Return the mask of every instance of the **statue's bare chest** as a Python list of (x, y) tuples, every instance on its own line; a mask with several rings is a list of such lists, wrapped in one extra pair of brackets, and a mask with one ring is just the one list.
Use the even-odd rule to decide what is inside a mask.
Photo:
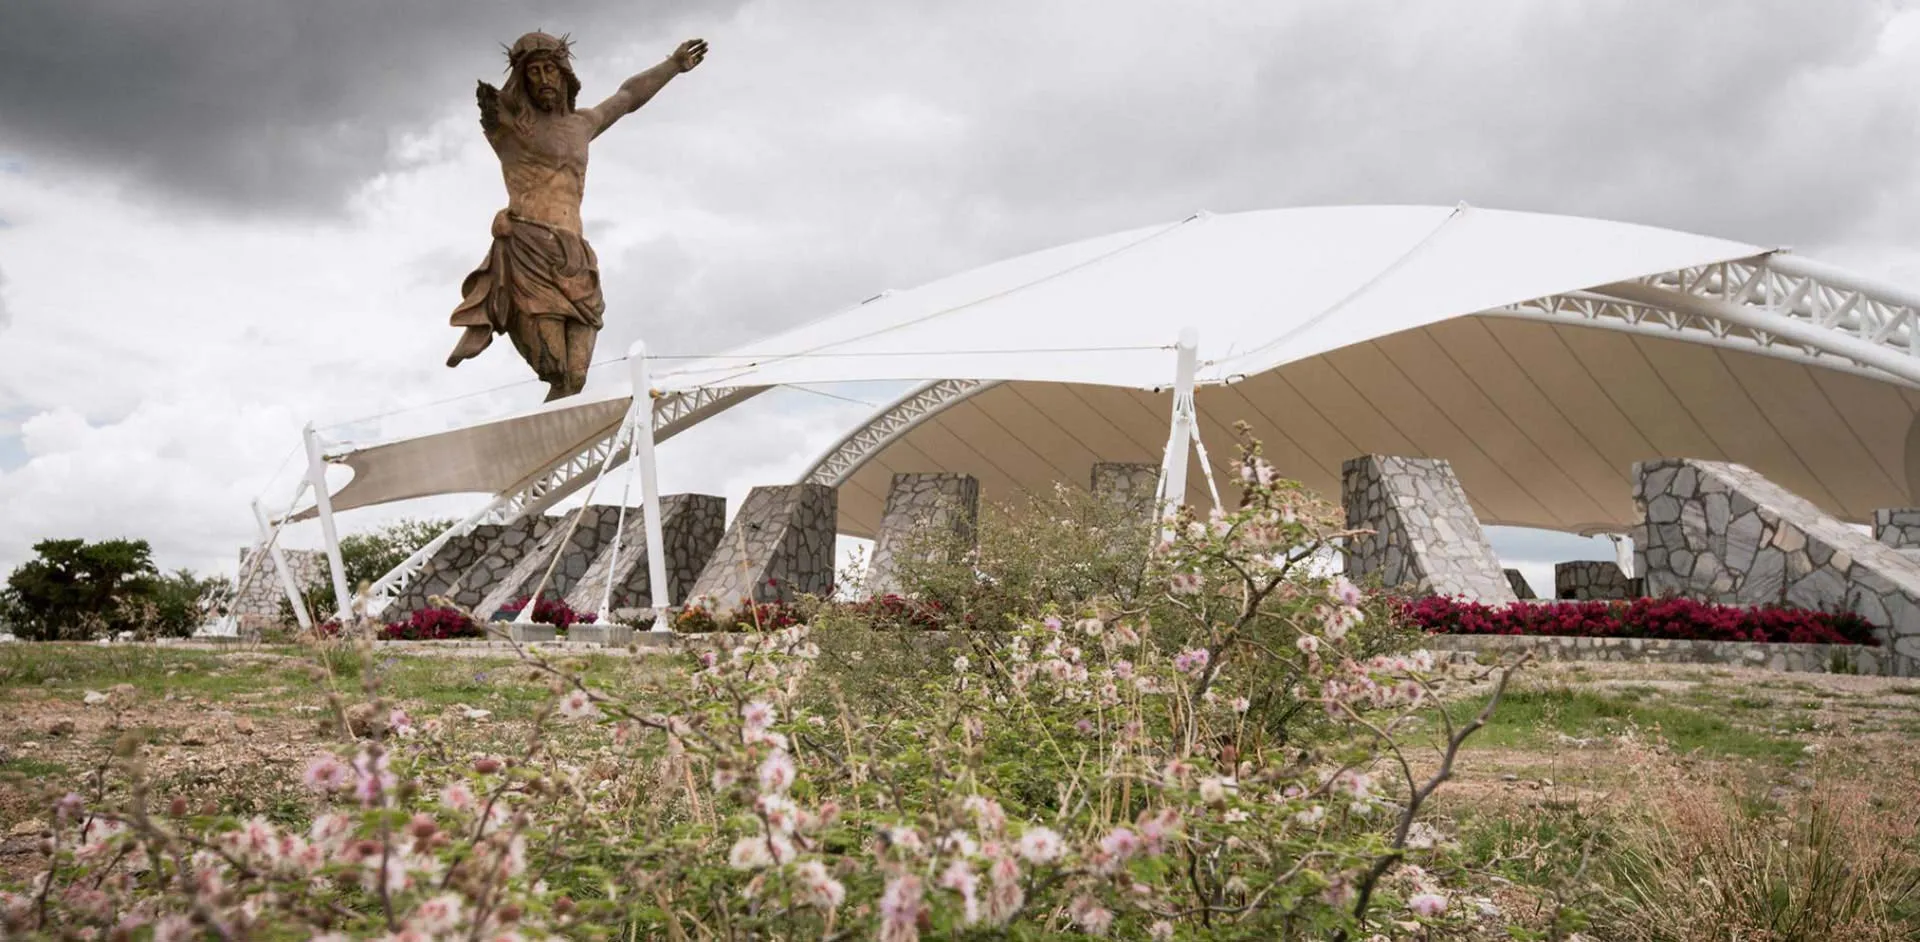
[(514, 134), (502, 158), (532, 167), (569, 171), (576, 175), (584, 176), (588, 160), (590, 138), (586, 121), (570, 116), (566, 119), (540, 122), (526, 132)]

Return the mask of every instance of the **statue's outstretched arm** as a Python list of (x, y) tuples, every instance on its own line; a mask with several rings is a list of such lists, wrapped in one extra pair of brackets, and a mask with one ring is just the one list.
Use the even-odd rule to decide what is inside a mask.
[(694, 39), (684, 43), (669, 57), (659, 64), (626, 80), (619, 89), (598, 105), (584, 111), (593, 122), (595, 136), (603, 132), (621, 118), (643, 106), (676, 75), (691, 70), (703, 61), (708, 48), (704, 40)]

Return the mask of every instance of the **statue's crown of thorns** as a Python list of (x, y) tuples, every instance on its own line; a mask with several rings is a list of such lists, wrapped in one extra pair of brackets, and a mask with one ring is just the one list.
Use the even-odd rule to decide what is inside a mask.
[(559, 61), (563, 66), (570, 63), (572, 46), (569, 35), (556, 36), (537, 31), (523, 35), (510, 47), (504, 47), (508, 60), (509, 69), (518, 68), (527, 58), (538, 55), (549, 56)]

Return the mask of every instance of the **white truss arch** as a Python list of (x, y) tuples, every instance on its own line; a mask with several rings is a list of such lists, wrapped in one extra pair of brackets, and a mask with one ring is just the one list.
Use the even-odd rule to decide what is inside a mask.
[[(1679, 342), (1691, 347), (1756, 357), (1907, 390), (1920, 390), (1920, 301), (1902, 290), (1784, 253), (1767, 254), (1683, 269), (1502, 306), (1466, 316), (1626, 334), (1643, 342)], [(800, 476), (803, 481), (839, 486), (852, 484), (868, 465), (945, 413), (1004, 385), (1001, 381), (945, 380), (923, 384), (883, 407), (826, 451)], [(1530, 521), (1501, 520), (1497, 522), (1545, 524), (1585, 534), (1618, 530), (1619, 514)], [(1884, 476), (1899, 489), (1908, 474), (1889, 466)], [(1238, 386), (1250, 378), (1236, 375), (1215, 386)], [(877, 476), (863, 485), (869, 493), (885, 486)], [(1032, 397), (1040, 385), (1014, 382)], [(909, 467), (909, 458), (888, 470), (935, 470)], [(1202, 389), (1202, 403), (1224, 401)], [(849, 495), (856, 503), (879, 495)], [(846, 529), (858, 532), (869, 528), (856, 523)]]

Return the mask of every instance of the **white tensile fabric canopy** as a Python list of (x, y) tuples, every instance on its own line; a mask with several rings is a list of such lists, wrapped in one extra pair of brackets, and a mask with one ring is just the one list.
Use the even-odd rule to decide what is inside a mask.
[[(660, 363), (652, 383), (661, 392), (863, 380), (1036, 380), (1144, 389), (1167, 388), (1174, 382), (1174, 342), (1184, 326), (1198, 331), (1201, 386), (1246, 376), (1352, 343), (1512, 302), (1762, 252), (1753, 246), (1638, 226), (1550, 215), (1443, 207), (1334, 207), (1196, 216), (1177, 223), (1095, 238), (997, 263), (907, 291), (883, 295), (841, 314), (704, 361)], [(353, 479), (332, 497), (335, 511), (446, 493), (501, 493), (523, 485), (560, 460), (610, 433), (630, 404), (630, 392), (621, 390), (551, 403), (521, 414), (435, 434), (335, 450), (328, 457), (353, 469)]]
[[(1907, 293), (1763, 247), (1636, 225), (1467, 207), (1357, 206), (1208, 215), (1078, 242), (971, 270), (909, 291), (886, 293), (838, 314), (700, 361), (634, 359), (655, 399), (655, 438), (664, 438), (757, 392), (780, 385), (892, 380), (927, 383), (853, 431), (803, 476), (841, 487), (841, 533), (872, 535), (892, 472), (957, 471), (976, 475), (990, 496), (1085, 483), (1093, 461), (1161, 461), (1176, 370), (1176, 341), (1189, 328), (1196, 337), (1197, 426), (1223, 472), (1235, 420), (1250, 420), (1281, 471), (1334, 495), (1340, 461), (1368, 451), (1451, 459), (1484, 522), (1584, 531), (1625, 530), (1635, 512), (1625, 483), (1630, 462), (1675, 454), (1746, 462), (1847, 520), (1917, 499), (1909, 430), (1920, 411), (1920, 303)], [(355, 477), (332, 498), (336, 511), (445, 492), (545, 495), (513, 506), (540, 509), (602, 459), (633, 398), (626, 389), (560, 401), (514, 416), (425, 436), (335, 451)], [(1189, 502), (1205, 503), (1204, 478), (1184, 491)]]
[(653, 384), (662, 391), (864, 380), (1027, 380), (1138, 388), (1170, 387), (1174, 380), (1173, 345), (1183, 327), (1198, 332), (1199, 386), (1225, 382), (1374, 337), (1528, 299), (1761, 253), (1760, 247), (1658, 229), (1571, 217), (1461, 208), (1364, 206), (1275, 210), (1226, 215), (1199, 214), (1177, 223), (1091, 239), (982, 267), (906, 292), (886, 295), (822, 322), (807, 325), (708, 360), (657, 369)]

